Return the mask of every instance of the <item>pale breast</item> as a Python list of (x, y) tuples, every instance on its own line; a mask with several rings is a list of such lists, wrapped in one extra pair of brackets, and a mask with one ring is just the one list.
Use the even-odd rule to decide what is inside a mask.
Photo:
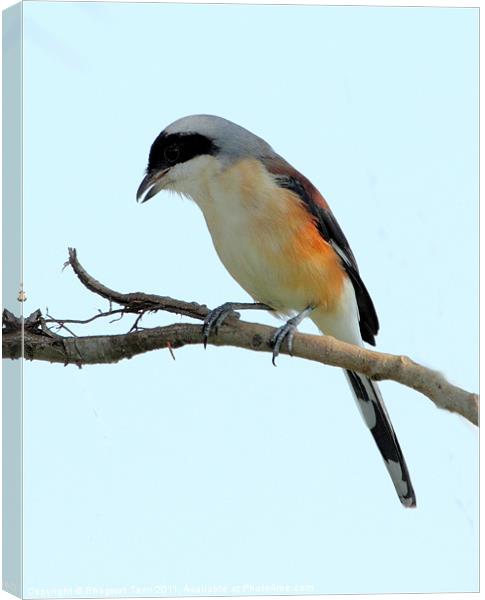
[(255, 300), (267, 303), (281, 312), (300, 311), (310, 305), (318, 305), (324, 310), (331, 310), (340, 294), (344, 275), (339, 259), (318, 232), (306, 210), (292, 193), (277, 186), (273, 179), (259, 162), (252, 160), (244, 160), (229, 168), (212, 181), (204, 197), (193, 197), (203, 211), (216, 250), (222, 262), (231, 275)]

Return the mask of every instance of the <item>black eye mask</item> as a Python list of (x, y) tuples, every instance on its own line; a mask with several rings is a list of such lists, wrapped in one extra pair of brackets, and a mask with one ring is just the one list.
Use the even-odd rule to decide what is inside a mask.
[(215, 144), (208, 138), (199, 134), (167, 134), (163, 131), (156, 139), (152, 145), (150, 151), (147, 170), (151, 171), (168, 168), (176, 164), (186, 162), (197, 156), (206, 155), (215, 155), (217, 151)]

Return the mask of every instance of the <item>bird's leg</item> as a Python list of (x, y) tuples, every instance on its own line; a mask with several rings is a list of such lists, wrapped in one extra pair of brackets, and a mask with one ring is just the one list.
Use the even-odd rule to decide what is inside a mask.
[(209, 336), (213, 330), (216, 335), (219, 327), (227, 317), (236, 310), (245, 309), (268, 310), (273, 310), (271, 307), (263, 303), (246, 303), (226, 302), (220, 306), (209, 312), (209, 313), (204, 320), (203, 329), (204, 348), (206, 348)]
[(275, 361), (280, 352), (281, 345), (286, 338), (290, 355), (292, 355), (293, 342), (293, 338), (298, 326), (306, 317), (310, 315), (314, 308), (313, 306), (309, 306), (294, 317), (289, 319), (286, 323), (275, 332), (270, 341), (273, 348), (272, 362), (275, 367), (276, 365)]

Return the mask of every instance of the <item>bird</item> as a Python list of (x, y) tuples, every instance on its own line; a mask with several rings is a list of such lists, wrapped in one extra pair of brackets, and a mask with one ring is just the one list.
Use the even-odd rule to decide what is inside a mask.
[[(209, 312), (203, 324), (204, 346), (228, 315), (242, 309), (265, 309), (289, 319), (272, 336), (273, 364), (285, 340), (291, 355), (295, 330), (306, 317), (310, 318), (322, 334), (362, 347), (365, 342), (373, 346), (380, 325), (372, 299), (361, 277), (356, 259), (344, 234), (325, 199), (311, 181), (273, 150), (265, 140), (238, 124), (219, 116), (201, 114), (182, 117), (164, 128), (151, 145), (145, 175), (137, 191), (137, 202), (145, 203), (162, 190), (176, 192), (194, 201), (201, 210), (218, 256), (229, 273), (253, 299), (255, 303), (227, 302)], [(416, 507), (416, 498), (406, 462), (376, 382), (358, 372), (344, 370), (362, 417), (376, 443), (403, 507)]]

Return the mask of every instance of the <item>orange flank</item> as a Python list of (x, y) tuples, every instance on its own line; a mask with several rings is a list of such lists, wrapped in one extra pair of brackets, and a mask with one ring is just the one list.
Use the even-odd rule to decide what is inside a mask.
[[(282, 243), (281, 252), (272, 258), (281, 264), (279, 272), (284, 274), (284, 283), (295, 290), (305, 291), (308, 296), (309, 303), (331, 313), (336, 307), (341, 297), (343, 285), (346, 275), (340, 259), (333, 249), (324, 239), (318, 230), (312, 216), (303, 205), (298, 197), (292, 191), (286, 191), (284, 196), (288, 198), (285, 214), (286, 223), (280, 227), (273, 219), (273, 226), (286, 234), (286, 240)], [(279, 201), (282, 197), (281, 190), (279, 190)]]

